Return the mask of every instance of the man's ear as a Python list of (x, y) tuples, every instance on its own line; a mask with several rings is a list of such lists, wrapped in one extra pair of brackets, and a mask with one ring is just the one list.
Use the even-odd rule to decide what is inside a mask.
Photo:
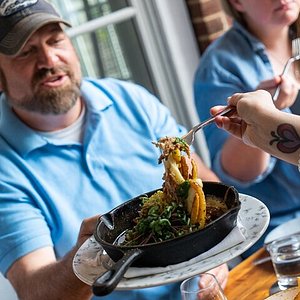
[(241, 2), (239, 1), (241, 0), (228, 0), (228, 1), (233, 8), (237, 11), (240, 12), (244, 12), (244, 8)]

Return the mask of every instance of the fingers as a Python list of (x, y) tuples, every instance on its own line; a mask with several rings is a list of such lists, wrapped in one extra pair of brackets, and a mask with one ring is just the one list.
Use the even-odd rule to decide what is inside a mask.
[(101, 215), (97, 215), (83, 220), (80, 230), (80, 234), (89, 235), (93, 234), (95, 227), (100, 216)]
[[(237, 113), (233, 113), (230, 117), (224, 116), (217, 116), (215, 119), (215, 123), (218, 128), (223, 129), (227, 131), (233, 135), (241, 139), (242, 137), (242, 129), (241, 122), (242, 122), (241, 118), (237, 117)], [(216, 106), (211, 108), (211, 114), (214, 115), (223, 110), (226, 106)], [(229, 98), (229, 102), (233, 103), (237, 103), (239, 96), (238, 94), (235, 94), (235, 98), (231, 100)]]
[(210, 114), (213, 116), (219, 112), (222, 111), (227, 107), (222, 105), (218, 105), (213, 107), (210, 109)]
[[(257, 90), (257, 91), (245, 93), (237, 93), (228, 98), (228, 105), (236, 108), (234, 114), (230, 116), (216, 116), (215, 121), (216, 125), (220, 128), (225, 130), (234, 136), (245, 141), (249, 141), (247, 135), (249, 135), (253, 129), (252, 125), (256, 125), (257, 122), (261, 122), (259, 116), (263, 115), (267, 112), (269, 113), (275, 109), (275, 107), (270, 93), (264, 90)], [(223, 106), (216, 106), (211, 109), (213, 115), (225, 107)]]
[(223, 264), (209, 271), (209, 273), (214, 274), (217, 279), (223, 290), (224, 289), (228, 280), (229, 272), (227, 264)]
[(257, 87), (256, 90), (260, 90), (261, 89), (266, 90), (270, 92), (273, 92), (278, 85), (279, 84), (281, 83), (281, 76), (277, 75), (279, 76), (276, 76), (271, 79), (266, 80), (261, 82), (260, 83)]
[(225, 264), (221, 266), (221, 270), (220, 271), (217, 275), (217, 278), (223, 290), (224, 289), (225, 289), (228, 279), (229, 275), (229, 271), (227, 265)]
[(299, 84), (294, 80), (293, 80), (288, 76), (284, 76), (283, 75), (282, 80), (280, 87), (280, 92), (277, 101), (276, 100), (275, 105), (279, 110), (289, 107), (293, 105), (297, 97), (299, 88)]
[[(226, 106), (222, 105), (218, 105), (211, 108), (210, 111), (211, 115), (213, 116), (222, 111), (229, 106), (234, 106), (235, 108), (238, 102), (243, 96), (244, 98), (246, 94), (242, 93), (236, 93), (231, 96), (227, 98), (227, 101), (228, 105)], [(232, 116), (236, 115), (234, 113), (230, 115)]]
[(100, 215), (98, 215), (85, 219), (82, 221), (78, 237), (77, 246), (80, 247), (85, 240), (93, 234)]
[(274, 106), (273, 101), (271, 95), (268, 91), (264, 90), (257, 90), (253, 92), (243, 93), (237, 93), (228, 98), (228, 104), (236, 107), (239, 116), (243, 112), (245, 112), (250, 109), (255, 110), (259, 107), (259, 109), (265, 107), (266, 102), (272, 105), (270, 106)]
[(263, 90), (267, 91), (272, 95), (273, 95), (277, 86), (280, 85), (280, 91), (279, 96), (276, 102), (276, 107), (279, 109), (283, 109), (287, 107), (290, 107), (294, 102), (296, 98), (298, 90), (299, 90), (299, 86), (296, 81), (292, 77), (288, 75), (280, 76), (278, 75), (271, 79), (263, 81), (257, 86), (256, 90)]
[(236, 137), (242, 140), (243, 130), (244, 129), (242, 120), (238, 117), (229, 117), (231, 118), (226, 117), (222, 117), (218, 116), (217, 118), (216, 116), (215, 122), (218, 127), (227, 131)]

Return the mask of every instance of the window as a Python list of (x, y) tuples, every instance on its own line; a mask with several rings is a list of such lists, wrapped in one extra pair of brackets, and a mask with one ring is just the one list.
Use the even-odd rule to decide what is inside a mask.
[[(51, 2), (57, 7), (63, 17), (70, 22), (73, 26), (68, 32), (79, 55), (85, 76), (102, 77), (112, 77), (135, 82), (145, 87), (157, 96), (171, 110), (177, 121), (189, 128), (199, 121), (194, 108), (192, 83), (195, 69), (199, 58), (198, 50), (195, 39), (185, 1), (181, 0), (61, 0), (52, 0)], [(195, 147), (206, 162), (208, 162), (208, 153), (203, 135), (199, 133)]]
[(99, 77), (111, 77), (135, 82), (141, 84), (153, 93), (158, 94), (148, 69), (144, 51), (137, 33), (134, 18), (137, 12), (123, 0), (81, 0), (63, 1), (53, 0), (52, 2), (60, 11), (63, 17), (71, 23), (73, 27), (69, 32), (72, 38), (75, 47), (82, 63), (83, 73), (86, 76)]

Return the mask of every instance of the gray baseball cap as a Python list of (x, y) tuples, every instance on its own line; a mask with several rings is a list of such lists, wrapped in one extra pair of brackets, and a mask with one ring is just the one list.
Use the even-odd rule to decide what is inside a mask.
[(16, 55), (22, 48), (34, 32), (45, 25), (52, 23), (62, 23), (70, 27), (72, 26), (66, 21), (62, 19), (51, 4), (44, 0), (0, 0), (0, 53), (7, 55)]

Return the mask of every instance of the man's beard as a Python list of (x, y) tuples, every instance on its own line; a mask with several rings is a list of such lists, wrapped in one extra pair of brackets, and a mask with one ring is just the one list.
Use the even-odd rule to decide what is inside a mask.
[[(46, 69), (42, 69), (36, 73), (32, 81), (33, 93), (32, 97), (23, 98), (21, 101), (17, 101), (13, 100), (8, 97), (9, 103), (14, 106), (28, 111), (41, 113), (42, 114), (51, 114), (58, 115), (63, 114), (69, 111), (75, 104), (79, 98), (80, 94), (80, 79), (76, 79), (73, 72), (69, 68), (65, 67), (56, 67), (58, 68)], [(58, 73), (62, 72), (69, 76), (70, 80), (69, 84), (62, 87), (58, 87), (49, 89), (39, 89), (38, 84), (45, 78), (50, 75), (60, 74)], [(4, 92), (10, 96), (6, 88), (3, 88)]]

